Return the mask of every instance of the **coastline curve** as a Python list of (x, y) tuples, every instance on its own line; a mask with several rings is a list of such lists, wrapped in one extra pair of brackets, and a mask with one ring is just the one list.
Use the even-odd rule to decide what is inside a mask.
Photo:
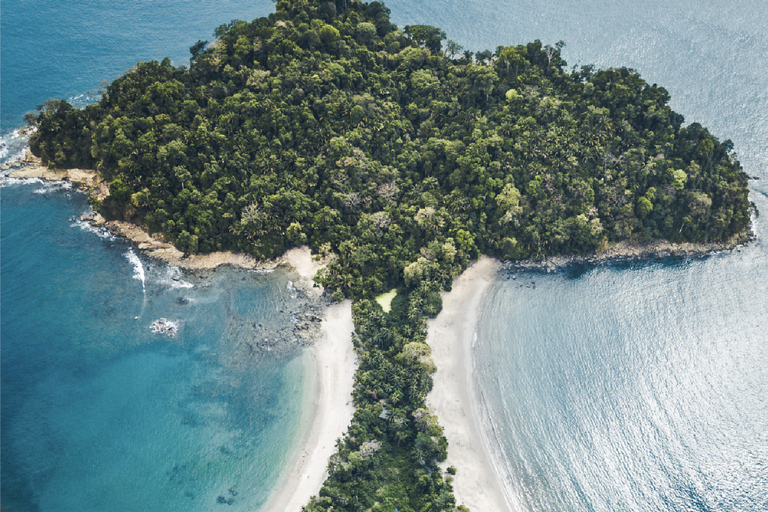
[(428, 322), (427, 342), (431, 349), (433, 359), (438, 369), (434, 375), (434, 386), (427, 398), (428, 407), (441, 419), (445, 435), (449, 442), (447, 459), (441, 464), (445, 468), (451, 466), (458, 468), (454, 481), (454, 493), (458, 504), (463, 504), (471, 509), (492, 512), (519, 512), (510, 491), (504, 483), (498, 470), (491, 449), (491, 444), (483, 425), (481, 399), (474, 377), (473, 349), (480, 312), (488, 291), (501, 265), (497, 260), (482, 256), (454, 281), (452, 291), (443, 294), (443, 309), (435, 319)]

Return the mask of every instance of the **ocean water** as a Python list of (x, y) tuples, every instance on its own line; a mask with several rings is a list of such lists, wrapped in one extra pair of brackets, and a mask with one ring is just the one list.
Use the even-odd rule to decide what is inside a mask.
[(680, 2), (615, 0), (486, 0), (475, 2), (452, 0), (388, 1), (398, 24), (429, 23), (443, 27), (451, 38), (473, 51), (537, 39), (550, 43), (565, 40), (564, 56), (569, 63), (633, 67), (649, 82), (661, 84), (671, 92), (673, 109), (709, 128), (720, 140), (730, 138), (747, 174), (762, 179), (750, 181), (751, 198), (763, 214), (754, 219), (757, 241), (743, 248), (702, 259), (683, 259), (575, 268), (555, 274), (529, 272), (503, 273), (489, 292), (479, 326), (475, 350), (476, 383), (484, 399), (484, 422), (505, 479), (521, 511), (564, 511), (755, 512), (768, 510), (768, 249), (765, 244), (768, 203), (768, 5), (767, 1), (685, 0)]
[[(60, 184), (6, 182), (1, 190), (2, 325), (2, 507), (9, 511), (62, 511), (211, 510), (220, 495), (232, 500), (231, 510), (258, 510), (276, 484), (299, 439), (305, 379), (312, 375), (299, 348), (276, 355), (253, 346), (253, 340), (291, 331), (291, 317), (301, 306), (288, 272), (263, 273), (223, 269), (201, 275), (189, 275), (174, 267), (146, 260), (127, 243), (75, 220), (88, 207), (85, 195)], [(179, 329), (175, 336), (151, 332), (152, 324), (163, 317)]]
[(498, 449), (507, 482), (525, 511), (768, 511), (768, 369), (768, 353), (765, 346), (768, 321), (768, 255), (762, 246), (713, 256), (705, 260), (672, 260), (574, 269), (554, 275), (507, 271), (490, 291), (480, 324), (475, 351), (475, 372), (485, 401), (488, 432)]

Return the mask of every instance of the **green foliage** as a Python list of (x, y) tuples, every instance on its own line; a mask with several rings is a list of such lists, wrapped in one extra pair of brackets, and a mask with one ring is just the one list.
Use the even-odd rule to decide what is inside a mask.
[[(404, 33), (415, 41), (418, 45), (428, 49), (434, 54), (438, 54), (441, 49), (441, 44), (446, 36), (445, 32), (438, 28), (427, 25), (411, 25), (404, 28)], [(454, 53), (458, 52), (458, 49), (454, 49)]]
[[(396, 30), (382, 4), (283, 1), (271, 17), (220, 26), (213, 44), (194, 44), (190, 69), (174, 68), (169, 61), (141, 63), (110, 85), (100, 103), (78, 111), (62, 101), (50, 101), (28, 119), (39, 128), (31, 139), (31, 149), (52, 167), (93, 167), (111, 182), (118, 179), (125, 189), (101, 206), (105, 214), (129, 219), (201, 253), (227, 248), (269, 258), (302, 242), (339, 256), (320, 280), (335, 296), (370, 297), (396, 286), (417, 287), (419, 282), (446, 283), (480, 252), (513, 259), (593, 251), (604, 243), (628, 239), (666, 238), (676, 241), (721, 241), (746, 230), (749, 223), (746, 177), (730, 156), (731, 142), (720, 143), (696, 123), (688, 126), (668, 107), (669, 94), (626, 69), (566, 71), (559, 49), (537, 42), (478, 53), (476, 62), (469, 58), (453, 60), (442, 53), (443, 30), (420, 24)], [(425, 295), (424, 311), (430, 315), (440, 308), (433, 296)], [(441, 248), (449, 239), (455, 253), (445, 258)]]
[[(444, 31), (422, 24), (399, 30), (389, 21), (389, 11), (379, 2), (279, 0), (275, 14), (249, 22), (236, 20), (215, 30), (216, 41), (195, 43), (189, 69), (173, 67), (169, 61), (141, 63), (108, 86), (100, 102), (78, 111), (59, 99), (47, 102), (26, 119), (38, 129), (30, 138), (31, 150), (51, 167), (93, 167), (109, 182), (111, 195), (97, 207), (109, 218), (126, 218), (166, 237), (188, 254), (228, 249), (266, 258), (305, 242), (315, 251), (336, 257), (317, 279), (334, 298), (355, 297), (356, 342), (363, 353), (355, 391), (356, 421), (341, 444), (324, 489), (308, 510), (454, 510), (453, 498), (435, 463), (446, 453), (443, 435), (415, 418), (431, 385), (432, 364), (423, 355), (425, 320), (441, 310), (440, 292), (480, 253), (513, 259), (591, 252), (604, 244), (623, 240), (724, 241), (749, 229), (747, 178), (732, 155), (732, 142), (720, 142), (696, 122), (683, 127), (683, 117), (669, 109), (669, 93), (626, 68), (595, 71), (590, 65), (569, 72), (560, 54), (561, 42), (552, 47), (539, 41), (456, 57), (462, 48), (450, 41), (443, 54)], [(388, 315), (368, 300), (392, 288), (399, 289)]]

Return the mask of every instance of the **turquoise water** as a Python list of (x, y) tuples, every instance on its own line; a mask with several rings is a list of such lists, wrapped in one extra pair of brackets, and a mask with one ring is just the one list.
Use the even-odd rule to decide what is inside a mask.
[[(7, 182), (2, 191), (2, 509), (12, 511), (61, 511), (210, 510), (220, 495), (233, 499), (232, 510), (257, 510), (274, 487), (298, 437), (305, 364), (298, 349), (277, 356), (248, 348), (254, 337), (290, 330), (291, 314), (299, 307), (296, 293), (289, 285), (292, 276), (282, 271), (269, 274), (224, 269), (201, 276), (184, 275), (178, 268), (145, 260), (124, 242), (72, 219), (88, 208), (84, 195), (60, 185)], [(149, 326), (161, 317), (178, 325), (178, 335), (153, 334)]]

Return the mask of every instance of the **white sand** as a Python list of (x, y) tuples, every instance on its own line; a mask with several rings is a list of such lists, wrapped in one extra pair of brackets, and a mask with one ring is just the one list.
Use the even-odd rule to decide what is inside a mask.
[(314, 290), (316, 295), (322, 295), (323, 291), (323, 287), (319, 285), (315, 285), (311, 282), (318, 270), (323, 267), (323, 263), (319, 260), (315, 260), (307, 246), (302, 246), (297, 248), (291, 249), (284, 253), (280, 260), (285, 263), (293, 267), (302, 278), (307, 281), (308, 289)]
[(510, 495), (494, 465), (488, 440), (482, 426), (479, 394), (474, 383), (472, 347), (483, 300), (499, 268), (498, 261), (486, 257), (482, 257), (453, 282), (452, 291), (443, 295), (443, 309), (436, 319), (429, 321), (427, 341), (431, 349), (433, 359), (437, 366), (433, 389), (426, 399), (430, 409), (437, 414), (449, 444), (448, 457), (443, 466), (454, 466), (458, 469), (454, 481), (454, 493), (458, 502), (477, 512), (499, 512), (516, 510)]
[[(327, 307), (321, 327), (324, 336), (309, 350), (315, 366), (315, 379), (308, 384), (305, 411), (303, 416), (305, 437), (292, 463), (282, 477), (282, 484), (271, 496), (264, 510), (272, 512), (299, 512), (320, 489), (327, 476), (327, 467), (330, 457), (336, 451), (336, 440), (344, 434), (349, 426), (354, 412), (352, 397), (356, 359), (352, 341), (353, 322), (350, 300)], [(292, 264), (303, 278), (311, 278), (320, 266), (312, 260), (308, 249), (300, 248), (289, 252), (282, 258)]]

